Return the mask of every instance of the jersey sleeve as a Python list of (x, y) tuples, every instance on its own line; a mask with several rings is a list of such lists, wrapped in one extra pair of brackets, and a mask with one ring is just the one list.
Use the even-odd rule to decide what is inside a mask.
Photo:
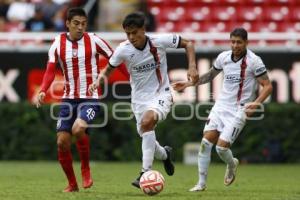
[(112, 55), (109, 60), (109, 65), (114, 68), (118, 67), (120, 64), (124, 62), (124, 60), (122, 54), (122, 47), (120, 46), (118, 46)]
[(108, 59), (112, 56), (113, 52), (112, 48), (108, 45), (108, 43), (99, 37), (95, 34), (94, 33), (94, 38), (93, 36), (96, 45), (96, 49), (97, 53), (101, 54), (102, 55), (106, 58)]
[(164, 48), (179, 48), (181, 37), (179, 35), (175, 34), (166, 34), (161, 36), (160, 35), (159, 40), (160, 42)]
[(52, 63), (56, 64), (58, 61), (58, 57), (57, 50), (59, 46), (59, 42), (58, 38), (56, 38), (50, 47), (49, 51), (48, 52), (48, 63)]
[(214, 69), (219, 70), (223, 70), (223, 60), (224, 60), (223, 56), (224, 58), (223, 54), (219, 54), (216, 59), (213, 65)]
[(253, 63), (253, 68), (255, 77), (258, 77), (266, 73), (267, 71), (267, 70), (262, 60), (259, 56), (256, 56), (256, 58)]

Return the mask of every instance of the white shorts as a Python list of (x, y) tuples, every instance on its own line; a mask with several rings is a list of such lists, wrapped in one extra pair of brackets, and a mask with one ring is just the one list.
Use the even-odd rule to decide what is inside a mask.
[(161, 121), (165, 119), (170, 111), (171, 107), (173, 103), (173, 99), (171, 94), (169, 93), (165, 94), (158, 95), (158, 96), (153, 98), (152, 100), (145, 102), (145, 104), (136, 103), (132, 103), (132, 110), (135, 116), (137, 124), (137, 130), (140, 135), (142, 134), (140, 131), (140, 127), (141, 121), (145, 112), (151, 110), (157, 113), (158, 117), (158, 121)]
[(206, 131), (213, 130), (217, 130), (220, 134), (219, 138), (231, 144), (234, 142), (242, 130), (246, 122), (246, 117), (245, 108), (241, 106), (237, 107), (229, 107), (217, 105), (215, 105), (212, 109), (208, 117), (208, 119), (204, 128), (204, 132)]

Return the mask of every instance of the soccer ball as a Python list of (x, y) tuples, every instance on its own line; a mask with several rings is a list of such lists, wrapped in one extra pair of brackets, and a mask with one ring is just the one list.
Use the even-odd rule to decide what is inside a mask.
[(161, 173), (157, 171), (153, 170), (151, 170), (146, 172), (141, 176), (140, 181), (140, 187), (142, 191), (146, 194), (151, 196), (159, 193), (163, 190), (164, 186), (165, 180)]

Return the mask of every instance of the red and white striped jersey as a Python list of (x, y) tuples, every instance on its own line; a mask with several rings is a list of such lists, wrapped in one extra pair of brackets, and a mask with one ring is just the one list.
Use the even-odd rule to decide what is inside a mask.
[(227, 105), (235, 105), (244, 104), (253, 101), (255, 98), (255, 92), (257, 88), (257, 82), (256, 78), (266, 73), (267, 71), (265, 66), (261, 58), (251, 51), (252, 50), (247, 49), (247, 54), (237, 61), (233, 61), (232, 56), (232, 50), (226, 51), (219, 54), (214, 64), (214, 68), (218, 70), (223, 70), (224, 76), (223, 83), (223, 87), (221, 92), (217, 100), (216, 99), (216, 104)]
[(48, 63), (53, 64), (59, 63), (62, 69), (64, 76), (65, 80), (64, 85), (64, 93), (63, 98), (71, 99), (78, 98), (98, 98), (99, 96), (98, 90), (91, 96), (88, 92), (89, 85), (93, 83), (97, 78), (100, 71), (99, 64), (99, 58), (100, 54), (109, 59), (113, 52), (110, 46), (103, 40), (97, 36), (93, 33), (84, 33), (82, 38), (76, 41), (71, 41), (68, 37), (68, 33), (62, 33), (56, 37), (48, 52)]

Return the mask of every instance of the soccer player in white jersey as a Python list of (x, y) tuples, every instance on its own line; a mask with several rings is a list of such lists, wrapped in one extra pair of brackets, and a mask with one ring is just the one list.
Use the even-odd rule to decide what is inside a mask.
[(63, 192), (73, 192), (78, 191), (78, 187), (72, 164), (71, 143), (72, 135), (77, 138), (76, 144), (79, 154), (81, 162), (81, 166), (82, 182), (83, 188), (88, 188), (92, 186), (93, 182), (90, 171), (89, 162), (89, 155), (90, 147), (89, 138), (87, 134), (88, 130), (88, 126), (99, 112), (100, 107), (97, 102), (99, 97), (98, 90), (92, 96), (88, 91), (88, 86), (96, 80), (100, 71), (99, 60), (99, 56), (102, 55), (109, 59), (113, 52), (109, 45), (103, 40), (94, 34), (85, 32), (87, 27), (87, 16), (85, 12), (82, 8), (72, 8), (68, 10), (66, 25), (69, 31), (61, 34), (56, 37), (49, 50), (49, 55), (47, 67), (36, 104), (39, 108), (43, 102), (46, 92), (55, 78), (55, 69), (58, 62), (64, 74), (64, 94), (62, 98), (62, 104), (60, 108), (59, 118), (57, 122), (57, 135), (58, 159), (69, 183)]
[[(266, 68), (260, 57), (254, 54), (251, 50), (247, 49), (248, 39), (246, 30), (242, 28), (235, 28), (230, 34), (231, 50), (220, 53), (210, 71), (200, 77), (196, 84), (189, 82), (177, 82), (172, 85), (175, 90), (180, 91), (190, 86), (204, 84), (212, 81), (222, 70), (224, 75), (223, 84), (223, 88), (210, 113), (203, 132), (203, 138), (200, 147), (198, 157), (198, 164), (199, 178), (198, 182), (190, 191), (192, 192), (205, 190), (209, 164), (211, 157), (211, 151), (214, 144), (216, 144), (216, 150), (219, 156), (227, 165), (224, 180), (224, 185), (229, 186), (235, 179), (236, 173), (239, 162), (237, 158), (234, 158), (230, 148), (245, 125), (246, 117), (252, 115), (257, 106), (263, 103), (266, 98), (272, 93), (272, 86), (267, 74)], [(255, 98), (255, 92), (257, 88), (257, 83), (262, 86), (262, 90), (257, 98)]]
[[(117, 47), (109, 61), (109, 65), (103, 76), (107, 76), (114, 68), (124, 62), (130, 75), (130, 83), (132, 90), (131, 95), (132, 109), (135, 115), (137, 123), (137, 130), (142, 139), (142, 169), (140, 174), (137, 179), (132, 182), (132, 185), (139, 188), (139, 181), (142, 174), (147, 171), (151, 170), (154, 157), (164, 161), (164, 166), (167, 174), (171, 176), (174, 172), (174, 167), (171, 161), (170, 153), (172, 149), (168, 146), (162, 147), (156, 140), (155, 129), (157, 122), (165, 119), (170, 110), (172, 103), (172, 98), (167, 70), (166, 48), (185, 48), (187, 54), (189, 67), (188, 72), (188, 78), (191, 82), (196, 83), (199, 77), (196, 68), (194, 47), (192, 42), (180, 37), (179, 35), (173, 34), (158, 35), (149, 37), (145, 33), (145, 17), (143, 13), (136, 12), (128, 15), (124, 20), (122, 25), (128, 39)], [(97, 82), (90, 86), (91, 93), (95, 89), (99, 87), (99, 83), (102, 79), (100, 75)]]

